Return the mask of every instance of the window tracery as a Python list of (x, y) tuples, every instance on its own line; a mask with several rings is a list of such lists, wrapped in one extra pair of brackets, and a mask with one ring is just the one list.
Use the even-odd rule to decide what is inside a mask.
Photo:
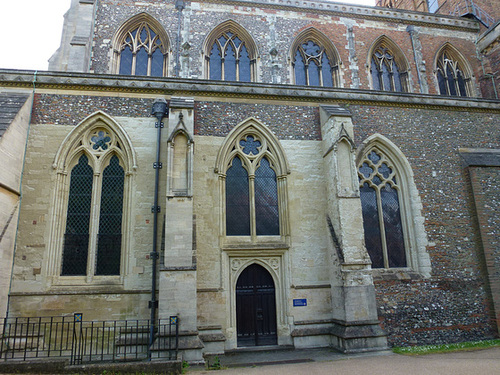
[(387, 36), (381, 36), (375, 41), (371, 50), (369, 63), (372, 82), (372, 88), (375, 90), (401, 92), (408, 92), (408, 64), (401, 51)]
[(124, 242), (129, 224), (129, 214), (125, 204), (130, 194), (131, 169), (135, 166), (135, 157), (128, 138), (117, 124), (104, 114), (99, 112), (85, 120), (68, 135), (57, 153), (54, 167), (57, 171), (56, 187), (54, 191), (54, 219), (51, 228), (50, 242), (52, 245), (49, 257), (47, 274), (54, 278), (55, 282), (63, 285), (68, 282), (72, 285), (77, 284), (99, 283), (102, 277), (118, 278), (123, 275), (125, 257), (128, 241)]
[(400, 208), (400, 189), (397, 173), (393, 165), (381, 151), (374, 147), (365, 157), (359, 167), (360, 195), (362, 207), (366, 246), (372, 261), (372, 268), (378, 268), (407, 267), (406, 254)]
[(448, 45), (446, 45), (439, 54), (436, 63), (436, 74), (440, 95), (449, 96), (471, 96), (471, 79), (465, 62), (460, 57), (458, 51), (454, 51), (452, 47)]
[(205, 52), (206, 74), (207, 78), (215, 80), (235, 81), (248, 82), (255, 81), (256, 73), (256, 47), (250, 35), (239, 25), (233, 21), (229, 20), (219, 25), (210, 33), (205, 42)]
[(269, 130), (254, 120), (250, 119), (233, 129), (219, 153), (216, 170), (220, 175), (224, 190), (224, 206), (222, 210), (224, 217), (224, 226), (221, 230), (225, 236), (249, 236), (255, 239), (259, 236), (280, 236), (284, 239), (288, 234), (288, 225), (286, 205), (286, 175), (288, 171), (287, 165), (283, 152), (278, 142)]
[(326, 36), (311, 27), (297, 37), (292, 46), (292, 55), (291, 59), (295, 84), (300, 85), (331, 87), (339, 87), (339, 62), (338, 55), (333, 45)]
[(423, 223), (424, 219), (421, 213), (422, 208), (419, 195), (414, 182), (411, 167), (405, 157), (397, 147), (386, 138), (379, 134), (374, 134), (366, 139), (360, 148), (357, 159), (359, 185), (366, 247), (372, 261), (372, 269), (380, 270), (386, 274), (392, 269), (396, 271), (402, 269), (416, 271), (425, 277), (430, 277), (430, 258), (426, 251), (427, 239)]
[(142, 12), (128, 21), (119, 29), (113, 41), (115, 62), (113, 72), (124, 75), (149, 76), (154, 76), (159, 77), (166, 76), (168, 51), (169, 45), (168, 38), (165, 32), (159, 23), (150, 16)]

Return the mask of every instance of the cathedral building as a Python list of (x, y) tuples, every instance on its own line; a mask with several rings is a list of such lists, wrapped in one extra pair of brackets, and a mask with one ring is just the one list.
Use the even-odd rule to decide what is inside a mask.
[(477, 16), (451, 15), (382, 2), (378, 8), (325, 1), (285, 0), (218, 0), (196, 1), (162, 0), (72, 0), (65, 21), (60, 47), (50, 59), (49, 71), (0, 70), (0, 203), (0, 317), (70, 316), (79, 312), (89, 321), (179, 317), (181, 358), (200, 362), (204, 356), (257, 346), (306, 348), (327, 346), (348, 353), (398, 346), (470, 341), (497, 337), (500, 314), (500, 159), (499, 42), (498, 13), (487, 27)]

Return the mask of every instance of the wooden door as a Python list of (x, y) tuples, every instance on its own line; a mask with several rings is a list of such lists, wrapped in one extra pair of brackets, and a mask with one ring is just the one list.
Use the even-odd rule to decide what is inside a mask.
[(246, 346), (277, 345), (275, 288), (273, 278), (265, 268), (256, 264), (252, 264), (245, 269), (238, 278), (236, 289), (236, 307), (237, 329), (237, 342), (238, 346)]

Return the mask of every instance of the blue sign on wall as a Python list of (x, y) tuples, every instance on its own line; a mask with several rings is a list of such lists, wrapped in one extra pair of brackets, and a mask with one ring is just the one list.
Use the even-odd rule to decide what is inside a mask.
[(307, 306), (307, 299), (294, 299), (293, 301), (293, 305), (294, 307), (299, 306)]

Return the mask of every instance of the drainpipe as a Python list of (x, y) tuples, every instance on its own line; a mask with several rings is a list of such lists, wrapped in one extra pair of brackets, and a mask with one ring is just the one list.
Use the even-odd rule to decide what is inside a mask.
[(178, 28), (177, 32), (176, 51), (176, 55), (175, 72), (175, 76), (179, 78), (180, 64), (180, 56), (179, 58), (180, 52), (181, 28), (181, 19), (182, 11), (185, 7), (185, 4), (183, 0), (177, 0), (175, 6), (175, 7), (178, 11)]
[(154, 202), (152, 209), (153, 217), (153, 248), (150, 254), (152, 261), (152, 283), (151, 300), (149, 303), (149, 307), (151, 310), (150, 329), (150, 333), (148, 349), (148, 357), (151, 361), (151, 350), (154, 340), (156, 321), (156, 311), (158, 306), (158, 302), (156, 298), (156, 291), (157, 287), (156, 283), (157, 267), (157, 261), (159, 257), (159, 254), (157, 250), (158, 230), (158, 214), (161, 210), (158, 204), (159, 178), (159, 172), (162, 167), (160, 160), (161, 130), (164, 126), (162, 119), (168, 115), (168, 105), (165, 99), (159, 98), (154, 101), (151, 114), (156, 117), (157, 121), (154, 126), (157, 128), (157, 140), (156, 161), (153, 165), (155, 172), (155, 179)]

